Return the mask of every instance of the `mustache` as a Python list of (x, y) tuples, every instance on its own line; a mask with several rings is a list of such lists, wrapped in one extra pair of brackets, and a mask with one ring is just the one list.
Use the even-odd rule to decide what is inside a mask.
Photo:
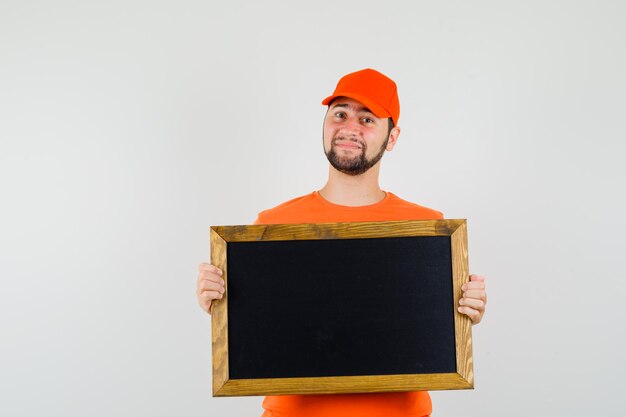
[(331, 144), (336, 146), (336, 142), (340, 140), (355, 142), (355, 143), (359, 144), (362, 149), (366, 149), (366, 143), (357, 138), (341, 136), (337, 136), (332, 139)]

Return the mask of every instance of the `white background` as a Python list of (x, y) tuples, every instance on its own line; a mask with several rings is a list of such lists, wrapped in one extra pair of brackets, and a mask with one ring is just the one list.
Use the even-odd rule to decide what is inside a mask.
[(369, 66), (395, 78), (400, 91), (402, 133), (397, 147), (383, 158), (381, 186), (403, 198), (443, 211), (448, 218), (468, 218), (471, 271), (487, 276), (489, 303), (485, 321), (474, 329), (476, 390), (433, 393), (434, 416), (621, 415), (624, 384), (624, 278), (626, 94), (626, 2), (622, 1), (245, 1), (0, 1), (0, 415), (9, 416), (260, 416), (261, 398), (211, 398), (210, 318), (195, 303), (196, 264), (209, 258), (208, 226), (251, 223), (259, 211), (322, 187), (328, 168), (321, 146), (322, 98), (331, 93), (339, 76)]

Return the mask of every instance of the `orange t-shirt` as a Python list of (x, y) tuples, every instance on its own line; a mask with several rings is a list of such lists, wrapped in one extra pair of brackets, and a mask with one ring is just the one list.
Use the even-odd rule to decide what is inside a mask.
[[(427, 391), (416, 391), (414, 392), (355, 394), (303, 395), (268, 396), (263, 400), (264, 413), (262, 417), (418, 417), (431, 415), (431, 401)], [(409, 220), (422, 220), (443, 219), (442, 213), (401, 199), (387, 191), (385, 198), (379, 202), (371, 205), (352, 207), (333, 204), (325, 199), (316, 191), (310, 194), (290, 200), (276, 207), (259, 213), (256, 224), (312, 223)]]

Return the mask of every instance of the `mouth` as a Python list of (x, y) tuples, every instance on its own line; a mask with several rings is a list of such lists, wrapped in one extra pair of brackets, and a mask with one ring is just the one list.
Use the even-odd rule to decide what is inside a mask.
[(333, 141), (333, 145), (339, 147), (337, 148), (345, 149), (349, 149), (358, 150), (363, 149), (363, 145), (358, 142), (351, 140), (343, 139), (339, 138), (334, 140)]

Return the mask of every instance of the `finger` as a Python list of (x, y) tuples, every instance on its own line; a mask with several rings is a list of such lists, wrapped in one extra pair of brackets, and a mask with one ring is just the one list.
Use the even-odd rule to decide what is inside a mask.
[(224, 285), (225, 283), (224, 279), (220, 276), (213, 273), (201, 273), (198, 278), (198, 284), (200, 284), (200, 282), (204, 280), (208, 280), (214, 282)]
[(483, 289), (486, 287), (485, 286), (484, 282), (480, 281), (474, 281), (470, 282), (467, 282), (461, 286), (463, 290), (476, 289)]
[(486, 294), (484, 290), (480, 289), (476, 290), (468, 290), (463, 292), (463, 298), (468, 298), (481, 300), (485, 302), (486, 302)]
[(224, 280), (221, 276), (214, 273), (208, 272), (201, 273), (203, 272), (201, 272), (198, 277), (197, 282), (198, 287), (203, 280), (207, 280), (218, 283), (221, 285), (225, 285), (225, 281)]
[(210, 314), (211, 304), (212, 304), (212, 300), (206, 300), (202, 298), (198, 297), (198, 302), (201, 308), (206, 312)]
[(203, 291), (199, 296), (198, 298), (204, 302), (208, 301), (217, 300), (223, 298), (223, 294), (218, 291), (214, 291), (206, 290), (208, 291)]
[(203, 280), (208, 280), (219, 283), (223, 283), (224, 281), (222, 277), (221, 276), (214, 273), (204, 272), (206, 273), (200, 273), (197, 279), (198, 283)]
[(465, 306), (462, 306), (458, 308), (459, 312), (468, 316), (472, 321), (475, 324), (479, 323), (482, 317), (481, 313), (478, 311), (469, 307)]
[(206, 302), (206, 303), (202, 300), (198, 300), (198, 302), (200, 306), (203, 311), (209, 314), (211, 314), (211, 301)]
[(475, 282), (483, 282), (485, 281), (485, 277), (484, 276), (472, 274), (471, 276), (470, 274), (470, 281)]
[(198, 291), (202, 292), (203, 291), (210, 290), (217, 291), (221, 293), (225, 293), (225, 287), (221, 284), (213, 281), (207, 280), (203, 280), (199, 282), (198, 287)]
[(210, 272), (215, 273), (219, 275), (223, 274), (222, 270), (215, 266), (211, 264), (207, 263), (200, 263), (199, 266), (199, 272)]
[(207, 291), (202, 294), (202, 295), (198, 297), (198, 301), (202, 309), (209, 314), (211, 314), (211, 308), (214, 300), (221, 298), (223, 296), (219, 293)]
[(462, 306), (466, 306), (478, 311), (483, 312), (485, 308), (485, 302), (479, 299), (465, 298), (463, 298), (459, 300), (459, 305)]

